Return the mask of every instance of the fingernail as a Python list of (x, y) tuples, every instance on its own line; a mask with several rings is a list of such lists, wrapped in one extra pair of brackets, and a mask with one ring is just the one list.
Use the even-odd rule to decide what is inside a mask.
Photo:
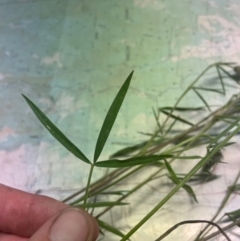
[(73, 210), (68, 210), (70, 211), (63, 212), (56, 220), (51, 227), (49, 236), (51, 241), (87, 241), (89, 237), (90, 231), (90, 226), (84, 214), (79, 211)]

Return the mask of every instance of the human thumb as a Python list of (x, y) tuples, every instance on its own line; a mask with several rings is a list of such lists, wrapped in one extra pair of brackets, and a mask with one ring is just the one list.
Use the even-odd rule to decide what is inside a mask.
[(28, 241), (96, 241), (98, 234), (98, 226), (96, 220), (85, 211), (83, 210), (72, 208), (67, 208), (58, 213), (52, 217), (41, 226), (33, 235)]

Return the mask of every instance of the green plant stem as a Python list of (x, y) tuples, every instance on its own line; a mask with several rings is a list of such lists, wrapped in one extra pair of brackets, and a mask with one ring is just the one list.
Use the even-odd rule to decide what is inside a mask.
[[(150, 211), (138, 224), (125, 235), (126, 236), (119, 241), (126, 241), (147, 221), (175, 194), (192, 176), (215, 154), (237, 133), (240, 129), (239, 125), (233, 132), (229, 135), (220, 143), (213, 148), (200, 162), (198, 162), (179, 184), (175, 186), (175, 188), (170, 191), (168, 195)], [(238, 120), (235, 122), (228, 128), (227, 129), (232, 128), (237, 124), (240, 119), (239, 117)]]
[[(131, 194), (136, 191), (150, 181), (154, 179), (154, 177), (164, 169), (164, 167), (161, 167), (161, 168), (152, 174), (146, 179), (140, 183), (130, 191), (126, 194), (117, 200), (117, 202), (119, 202), (126, 198), (127, 197)], [(114, 207), (109, 207), (107, 208), (97, 215), (97, 219), (98, 218), (104, 214), (112, 208)], [(177, 155), (173, 157), (171, 161), (169, 161), (169, 163), (173, 162), (173, 161), (178, 158), (177, 157), (181, 155), (184, 150), (181, 150)]]
[[(206, 117), (205, 117), (192, 127), (167, 141), (147, 151), (146, 154), (151, 154), (156, 152), (161, 148), (182, 138), (188, 134), (192, 132), (202, 128), (204, 126), (203, 123), (209, 119), (210, 118), (218, 115), (222, 115), (224, 112), (229, 110), (232, 104), (233, 106), (235, 102), (235, 101), (230, 100), (227, 104), (211, 113)], [(117, 177), (121, 174), (129, 169), (130, 168), (121, 169), (121, 168), (113, 171), (91, 184), (91, 192), (98, 189), (99, 187), (103, 187), (106, 183), (109, 183), (109, 179), (111, 179), (111, 181)], [(86, 188), (84, 188), (61, 201), (66, 202), (78, 195), (86, 190)], [(80, 199), (76, 200), (80, 202)], [(199, 126), (201, 124), (203, 125)]]
[[(143, 186), (148, 182), (161, 171), (164, 169), (162, 167), (161, 169), (152, 174), (152, 175), (139, 184), (129, 192), (128, 193), (117, 200), (118, 202), (121, 201), (128, 196)], [(192, 142), (196, 140), (199, 137), (212, 126), (212, 122), (211, 122), (207, 125), (206, 125), (204, 129), (197, 135), (192, 138), (191, 139)], [(98, 218), (112, 208), (113, 207), (108, 207), (99, 214), (97, 215), (97, 219)], [(181, 150), (169, 163), (170, 163), (176, 159), (177, 159), (177, 157), (181, 155), (181, 153), (185, 150)], [(190, 144), (192, 143), (187, 143)]]
[(211, 221), (203, 220), (187, 220), (180, 222), (176, 224), (168, 230), (158, 238), (154, 241), (160, 241), (170, 234), (173, 231), (177, 228), (182, 225), (188, 224), (199, 223), (208, 223), (206, 224), (214, 226), (218, 228), (220, 233), (229, 241), (231, 241), (230, 239), (221, 227), (217, 224)]
[(207, 124), (203, 124), (209, 119), (211, 118), (213, 119), (209, 120), (213, 122), (217, 120), (216, 117), (216, 116), (221, 115), (225, 112), (223, 111), (227, 111), (231, 104), (231, 99), (227, 104), (210, 113), (207, 117), (205, 117), (197, 123), (192, 127), (191, 127), (185, 131), (184, 131), (178, 135), (177, 135), (169, 140), (148, 150), (148, 151), (145, 153), (150, 155), (156, 152), (162, 148), (182, 138), (190, 133), (198, 130), (204, 127)]
[[(112, 182), (106, 186), (104, 186), (92, 193), (89, 193), (89, 197), (100, 194), (100, 193), (114, 185), (126, 178), (130, 176), (131, 175), (144, 167), (145, 166), (138, 166), (138, 167), (121, 177), (113, 182)], [(69, 204), (72, 205), (73, 205), (83, 200), (84, 198), (84, 196), (75, 201)]]
[(103, 187), (95, 192), (96, 193), (92, 193), (91, 196), (100, 194), (102, 192), (116, 184), (128, 177), (135, 173), (141, 169), (144, 168), (144, 164), (143, 166), (139, 166), (133, 170), (121, 177), (108, 185)]
[[(126, 171), (127, 171), (128, 168), (118, 168), (120, 169), (116, 169), (108, 174), (103, 176), (103, 177), (99, 179), (90, 185), (90, 192), (97, 189), (103, 185), (107, 183), (109, 183), (109, 181), (113, 180), (120, 175)], [(72, 199), (78, 195), (82, 193), (86, 190), (86, 187), (85, 187), (69, 196), (61, 201), (64, 202), (64, 203)]]
[[(122, 198), (117, 199), (117, 202), (120, 202), (121, 201), (136, 191), (150, 181), (160, 172), (164, 169), (162, 168), (161, 168), (152, 174), (146, 179), (142, 182), (140, 183), (136, 186), (130, 191), (126, 194), (121, 197)], [(95, 217), (98, 218), (104, 214), (112, 208), (113, 207), (108, 207), (105, 209), (100, 213)]]
[(170, 116), (173, 112), (174, 110), (182, 99), (193, 87), (202, 76), (211, 68), (217, 65), (217, 63), (210, 65), (194, 80), (182, 94), (178, 99), (175, 104), (173, 108), (171, 110), (168, 116), (167, 116), (160, 129), (159, 128), (154, 134), (149, 140), (143, 148), (139, 153), (139, 155), (144, 155), (146, 152), (151, 143), (158, 134), (159, 132), (163, 132), (164, 127), (168, 120), (169, 120)]
[(91, 166), (88, 178), (86, 190), (84, 198), (84, 203), (83, 208), (86, 209), (86, 207), (88, 196), (90, 184), (93, 171), (94, 167), (94, 164), (91, 164)]
[[(159, 145), (147, 151), (146, 150), (146, 154), (151, 154), (157, 151), (168, 144), (169, 144), (174, 141), (191, 132), (199, 129), (202, 126), (198, 126), (203, 123), (213, 116), (221, 115), (224, 111), (228, 111), (231, 105), (235, 106), (234, 105), (235, 102), (230, 99), (227, 104), (212, 112), (206, 117), (204, 118), (192, 127), (180, 134), (166, 142)], [(191, 90), (194, 85), (211, 67), (218, 66), (219, 64), (220, 63), (215, 63), (215, 64), (208, 66), (197, 78), (185, 91), (179, 98), (174, 106), (171, 111), (170, 114), (172, 114), (174, 110), (177, 106), (181, 100), (187, 93), (187, 92)], [(166, 117), (164, 124), (163, 122), (162, 128), (164, 128), (164, 126), (169, 118), (169, 116)], [(157, 134), (161, 131), (159, 129), (156, 134)], [(166, 131), (169, 132), (169, 131), (170, 130)]]

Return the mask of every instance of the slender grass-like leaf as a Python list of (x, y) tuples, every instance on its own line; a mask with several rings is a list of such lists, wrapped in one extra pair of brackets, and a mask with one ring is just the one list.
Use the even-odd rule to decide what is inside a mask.
[(216, 66), (217, 74), (218, 72), (218, 77), (219, 77), (223, 92), (224, 96), (225, 94), (225, 87), (222, 76), (218, 67), (219, 66)]
[[(84, 207), (88, 208), (96, 208), (103, 207), (116, 206), (120, 206), (127, 205), (130, 203), (120, 202), (97, 202), (93, 203), (86, 203), (86, 206)], [(83, 205), (85, 204), (77, 204), (72, 207), (81, 207), (81, 208), (85, 206)]]
[(130, 84), (132, 77), (134, 71), (132, 71), (122, 86), (115, 98), (111, 106), (110, 107), (108, 112), (103, 123), (101, 130), (99, 134), (95, 149), (94, 158), (94, 163), (96, 162), (100, 155), (103, 149), (109, 135), (114, 123), (116, 118), (124, 99)]
[(130, 167), (140, 165), (149, 164), (162, 160), (166, 158), (173, 157), (170, 155), (153, 155), (149, 156), (143, 156), (135, 157), (123, 160), (119, 160), (115, 159), (111, 160), (101, 161), (96, 163), (95, 166), (102, 167), (111, 168), (115, 168)]
[(192, 159), (200, 159), (203, 157), (199, 156), (195, 155), (197, 156), (179, 156), (175, 159), (185, 159), (187, 160)]
[(182, 118), (172, 114), (164, 110), (163, 111), (160, 107), (159, 111), (174, 119), (175, 119), (180, 122), (187, 124), (191, 126), (192, 126), (194, 125), (190, 122)]
[[(196, 174), (187, 181), (190, 182), (196, 182), (201, 183), (205, 182), (203, 183), (209, 182), (215, 180), (219, 178), (219, 176), (214, 174), (210, 173), (203, 172), (203, 173)], [(179, 180), (182, 181), (182, 179), (187, 175), (185, 174), (177, 174)]]
[[(103, 229), (116, 235), (123, 238), (125, 235), (126, 234), (124, 234), (116, 228), (107, 223), (102, 221), (99, 219), (97, 219), (97, 221), (100, 227)], [(127, 240), (129, 240), (128, 238)]]
[(226, 147), (237, 143), (235, 142), (230, 142), (226, 143), (223, 147)]
[(180, 182), (177, 176), (173, 170), (170, 164), (165, 160), (164, 160), (166, 167), (167, 168), (171, 178), (174, 182), (176, 184), (178, 184)]
[(211, 110), (207, 102), (206, 101), (198, 91), (194, 88), (192, 88), (193, 90), (202, 101), (210, 112), (211, 112)]
[(145, 141), (139, 144), (130, 146), (122, 149), (116, 152), (109, 157), (112, 158), (113, 158), (125, 156), (129, 155), (134, 152), (138, 150), (147, 144), (147, 141)]
[(162, 110), (166, 110), (169, 111), (167, 110), (174, 111), (172, 110), (176, 111), (183, 112), (198, 111), (205, 110), (205, 107), (194, 107), (196, 108), (192, 107), (174, 107), (176, 108), (170, 107), (163, 107), (159, 108)]
[[(128, 239), (145, 223), (174, 195), (197, 171), (217, 152), (221, 149), (221, 146), (228, 142), (237, 132), (239, 132), (240, 126), (236, 126), (238, 127), (233, 131), (220, 143), (209, 152), (207, 153), (205, 157), (196, 164), (183, 179), (180, 183), (171, 190), (157, 205), (145, 216), (119, 241), (124, 241)], [(231, 129), (237, 125), (237, 124), (240, 120), (240, 117), (238, 120), (225, 129), (225, 130), (230, 128)]]
[(196, 203), (198, 203), (198, 201), (194, 192), (190, 186), (186, 184), (184, 184), (182, 188), (186, 190), (189, 195), (192, 196)]
[(98, 194), (101, 195), (120, 195), (120, 196), (124, 195), (130, 191), (124, 190), (120, 190), (118, 191), (105, 191)]
[[(164, 161), (170, 175), (169, 179), (170, 178), (177, 186), (180, 182), (180, 181), (175, 173), (172, 168), (170, 164), (165, 160)], [(184, 189), (193, 197), (196, 202), (198, 202), (195, 194), (190, 186), (186, 184), (185, 184), (181, 187)]]
[(160, 130), (162, 130), (159, 120), (159, 111), (158, 114), (156, 112), (153, 107), (152, 109), (154, 116), (156, 122), (159, 129)]
[(88, 159), (72, 142), (55, 126), (41, 110), (29, 99), (24, 95), (22, 95), (34, 113), (38, 119), (43, 125), (52, 135), (55, 139), (56, 139), (68, 150), (77, 157), (83, 161), (89, 164), (91, 164), (91, 163)]

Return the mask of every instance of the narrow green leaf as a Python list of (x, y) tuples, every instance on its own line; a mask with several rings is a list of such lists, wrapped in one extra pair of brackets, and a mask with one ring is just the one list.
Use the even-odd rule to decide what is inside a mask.
[(56, 139), (68, 150), (77, 157), (83, 161), (89, 164), (91, 164), (91, 163), (88, 159), (72, 142), (55, 126), (41, 110), (29, 99), (24, 95), (22, 95), (32, 110), (35, 114), (38, 119), (43, 125), (52, 135), (52, 136)]
[(124, 190), (120, 190), (118, 191), (105, 191), (98, 194), (101, 195), (120, 195), (121, 196), (126, 194), (130, 191)]
[(191, 126), (192, 126), (194, 125), (190, 122), (182, 118), (172, 114), (164, 110), (160, 109), (160, 113), (161, 112), (169, 116), (174, 119), (178, 120), (180, 122), (187, 124)]
[(171, 178), (174, 182), (176, 184), (178, 184), (180, 182), (177, 176), (173, 170), (170, 164), (165, 160), (164, 161), (167, 168)]
[[(189, 185), (185, 184), (181, 187), (184, 189), (185, 189), (185, 190), (189, 195), (193, 197), (194, 200), (198, 203), (196, 196), (192, 189)], [(175, 183), (177, 186), (180, 182), (180, 180), (175, 179), (171, 176), (168, 177), (173, 181), (171, 182)]]
[(116, 160), (118, 159), (109, 160), (98, 162), (94, 165), (100, 167), (113, 168), (130, 167), (138, 165), (150, 164), (157, 161), (162, 160), (166, 158), (173, 157), (170, 155), (153, 155), (149, 156), (143, 156), (135, 157), (123, 160)]
[(199, 156), (195, 155), (197, 156), (179, 156), (175, 159), (200, 159), (203, 157)]
[(230, 142), (226, 143), (223, 147), (226, 147), (237, 143), (235, 142)]
[[(198, 183), (208, 182), (212, 181), (220, 177), (220, 176), (210, 173), (203, 172), (203, 173), (196, 174), (189, 179), (188, 182), (200, 182)], [(182, 179), (187, 175), (185, 174), (177, 174), (179, 180), (182, 181)]]
[[(130, 203), (120, 202), (97, 202), (93, 203), (87, 203), (85, 206), (87, 208), (92, 208), (105, 207), (118, 206), (127, 205)], [(84, 205), (85, 204), (78, 204), (74, 205), (74, 207), (84, 207)]]
[(199, 92), (194, 88), (192, 88), (194, 92), (195, 92), (205, 105), (210, 112), (211, 112), (211, 110), (208, 104)]
[(193, 198), (198, 204), (198, 202), (196, 196), (194, 192), (190, 186), (186, 184), (184, 184), (183, 187)]
[(116, 152), (109, 157), (112, 158), (124, 156), (131, 154), (133, 152), (138, 150), (147, 144), (147, 141), (145, 141), (139, 144), (130, 146), (122, 149)]
[(152, 109), (154, 116), (156, 122), (159, 129), (160, 130), (162, 130), (159, 120), (159, 113), (158, 111), (158, 115), (152, 106)]
[(222, 88), (224, 96), (225, 94), (225, 87), (222, 76), (218, 67), (217, 65), (216, 67), (217, 71), (220, 81)]
[[(114, 234), (123, 238), (125, 235), (126, 234), (124, 234), (116, 228), (107, 223), (104, 222), (99, 219), (97, 219), (97, 221), (100, 227), (105, 230)], [(129, 240), (128, 238), (127, 240)]]
[(114, 123), (116, 118), (124, 99), (130, 84), (131, 79), (134, 71), (132, 71), (122, 86), (115, 98), (111, 106), (110, 107), (108, 112), (103, 123), (101, 130), (99, 134), (95, 149), (94, 158), (94, 163), (96, 162), (100, 155), (103, 149), (109, 135)]
[(173, 111), (173, 110), (181, 112), (197, 111), (205, 110), (205, 107), (194, 107), (196, 108), (188, 107), (161, 107), (160, 109), (164, 110), (168, 110)]
[[(164, 161), (170, 175), (170, 179), (177, 185), (181, 182), (180, 181), (175, 173), (172, 168), (170, 164), (165, 160)], [(195, 194), (190, 186), (186, 184), (185, 184), (181, 187), (183, 188), (193, 197), (196, 202), (198, 202)]]

